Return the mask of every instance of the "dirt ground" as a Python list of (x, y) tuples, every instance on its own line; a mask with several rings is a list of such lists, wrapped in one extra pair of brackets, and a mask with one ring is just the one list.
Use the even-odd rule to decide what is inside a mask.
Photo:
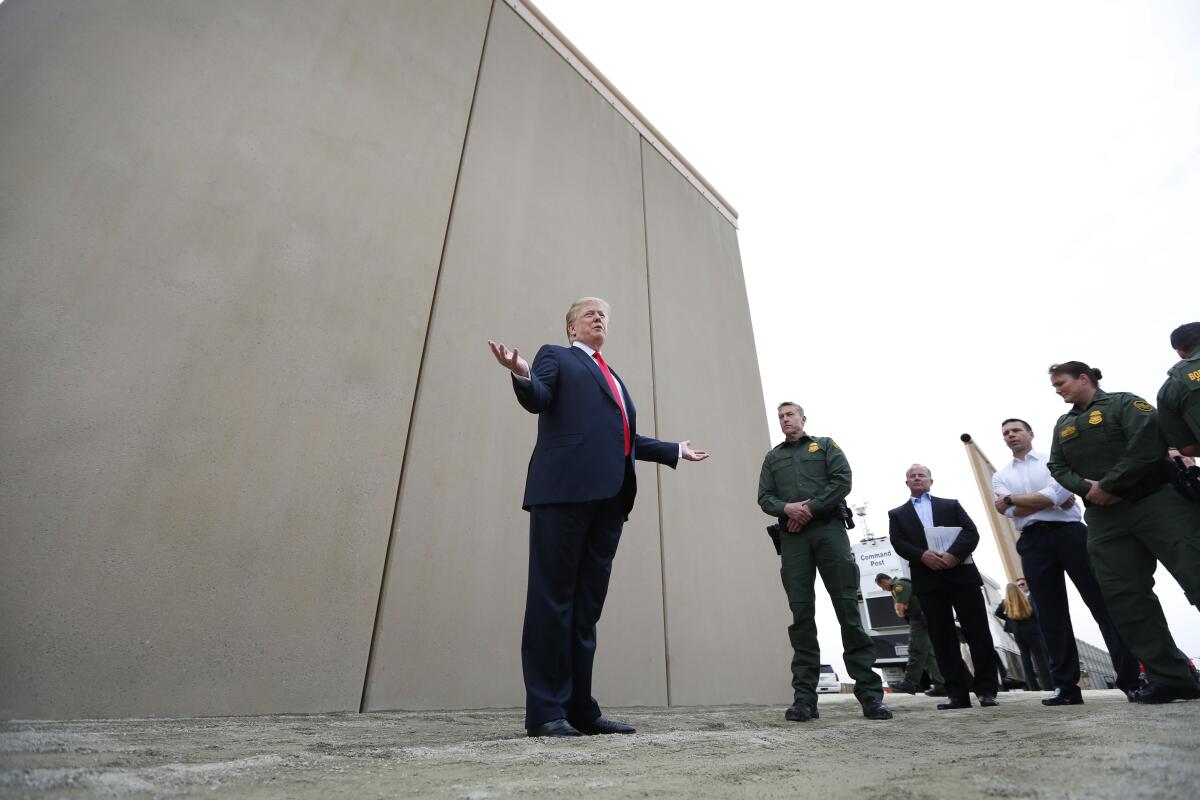
[(1200, 791), (1200, 701), (1153, 707), (1130, 705), (1118, 691), (1085, 692), (1085, 706), (1045, 709), (1038, 693), (1003, 693), (998, 708), (938, 712), (929, 697), (888, 696), (896, 718), (886, 722), (866, 721), (852, 695), (822, 696), (819, 722), (786, 723), (781, 707), (749, 706), (609, 709), (609, 716), (637, 725), (638, 735), (551, 740), (525, 738), (519, 710), (301, 715), (221, 718), (0, 722), (0, 796), (29, 798), (224, 796), (256, 798), (407, 797), (488, 798), (569, 795), (584, 797), (795, 797), (912, 800), (919, 798), (1087, 798), (1190, 798)]

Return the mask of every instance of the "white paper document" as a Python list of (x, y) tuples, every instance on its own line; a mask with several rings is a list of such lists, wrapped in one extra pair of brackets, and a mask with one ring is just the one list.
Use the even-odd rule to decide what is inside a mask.
[(961, 527), (934, 526), (924, 528), (928, 546), (930, 550), (941, 552), (948, 552), (951, 546), (956, 540), (962, 529)]

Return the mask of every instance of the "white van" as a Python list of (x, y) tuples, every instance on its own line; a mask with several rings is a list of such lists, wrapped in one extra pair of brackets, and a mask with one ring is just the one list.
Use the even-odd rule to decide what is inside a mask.
[(838, 676), (831, 665), (825, 664), (820, 665), (819, 677), (816, 691), (819, 693), (837, 693), (841, 691), (840, 681)]

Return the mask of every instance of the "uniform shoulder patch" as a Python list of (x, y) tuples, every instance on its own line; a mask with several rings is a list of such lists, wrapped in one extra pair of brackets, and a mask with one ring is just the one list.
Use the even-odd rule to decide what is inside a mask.
[(830, 445), (833, 449), (837, 450), (841, 449), (839, 445), (835, 442), (837, 441), (830, 440)]
[(1195, 382), (1200, 382), (1200, 369), (1194, 371), (1188, 372), (1186, 375), (1189, 380)]
[(1138, 400), (1133, 403), (1133, 407), (1143, 412), (1150, 412), (1154, 411), (1154, 407), (1150, 404), (1142, 400)]
[(1077, 434), (1077, 428), (1073, 423), (1060, 429), (1059, 433), (1060, 439), (1065, 439)]

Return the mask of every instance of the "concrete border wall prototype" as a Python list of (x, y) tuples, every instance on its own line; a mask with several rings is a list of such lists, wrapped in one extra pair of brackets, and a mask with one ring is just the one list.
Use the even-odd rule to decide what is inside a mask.
[(769, 442), (732, 209), (591, 68), (530, 5), (510, 0), (402, 0), (202, 2), (8, 0), (0, 9), (0, 463), (0, 718), (169, 716), (523, 705), (519, 650), (527, 552), (527, 518), (519, 503), (536, 421), (518, 407), (484, 340), (497, 337), (531, 354), (541, 342), (563, 342), (562, 314), (576, 296), (598, 294), (614, 304), (609, 355), (638, 401), (640, 427), (664, 439), (689, 437), (716, 457), (675, 471), (639, 464), (639, 497), (616, 560), (596, 669), (598, 697), (614, 706), (786, 701), (788, 697), (786, 613), (754, 496), (758, 466)]

